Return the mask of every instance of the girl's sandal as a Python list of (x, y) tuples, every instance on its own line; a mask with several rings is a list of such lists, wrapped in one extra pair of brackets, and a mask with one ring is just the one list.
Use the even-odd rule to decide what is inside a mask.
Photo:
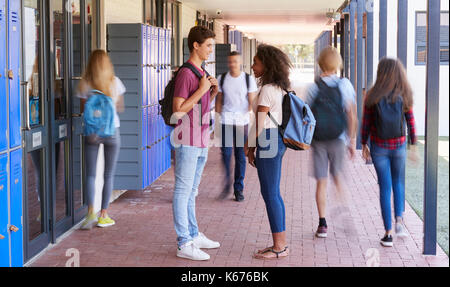
[(266, 253), (272, 250), (273, 248), (274, 247), (270, 247), (260, 250), (257, 251), (257, 254), (261, 254)]
[(289, 250), (287, 246), (284, 250), (279, 252), (276, 251), (275, 252), (273, 248), (269, 248), (260, 252), (261, 253), (256, 253), (254, 256), (255, 259), (268, 260), (281, 259), (287, 257), (289, 254)]

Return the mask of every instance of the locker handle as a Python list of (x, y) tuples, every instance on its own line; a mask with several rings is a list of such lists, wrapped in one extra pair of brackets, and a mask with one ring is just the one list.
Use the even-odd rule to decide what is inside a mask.
[(18, 232), (19, 230), (19, 228), (13, 225), (10, 226), (10, 231), (13, 232)]
[(28, 81), (26, 85), (22, 85), (23, 93), (23, 94), (25, 98), (24, 103), (28, 103), (26, 104), (25, 105), (25, 111), (26, 115), (25, 126), (24, 130), (29, 131), (31, 131), (30, 116), (30, 108), (28, 102), (29, 104), (29, 97), (27, 89)]
[(12, 70), (8, 70), (8, 78), (11, 80), (15, 79), (14, 78), (14, 74)]
[(5, 237), (4, 236), (0, 234), (0, 240), (3, 240)]

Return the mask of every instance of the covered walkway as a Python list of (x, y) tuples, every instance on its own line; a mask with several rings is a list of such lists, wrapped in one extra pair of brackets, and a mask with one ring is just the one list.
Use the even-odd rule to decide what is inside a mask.
[(281, 188), (287, 211), (287, 232), (291, 250), (291, 257), (278, 261), (260, 261), (252, 258), (252, 253), (271, 244), (271, 234), (263, 200), (260, 194), (256, 170), (249, 166), (246, 178), (246, 201), (240, 204), (230, 200), (222, 202), (215, 200), (222, 188), (223, 173), (218, 149), (211, 149), (196, 205), (200, 229), (213, 239), (221, 242), (222, 248), (208, 252), (212, 260), (199, 263), (176, 258), (176, 237), (173, 226), (171, 201), (174, 181), (173, 168), (165, 174), (148, 189), (143, 191), (129, 191), (111, 205), (110, 214), (118, 224), (108, 229), (96, 228), (90, 231), (76, 230), (50, 248), (29, 265), (34, 266), (66, 266), (66, 252), (74, 247), (80, 253), (80, 266), (125, 266), (192, 267), (196, 266), (235, 267), (269, 266), (312, 267), (316, 266), (363, 267), (377, 262), (377, 254), (381, 266), (422, 266), (449, 266), (449, 259), (439, 246), (437, 257), (422, 255), (423, 237), (423, 223), (408, 204), (406, 208), (405, 221), (411, 236), (405, 240), (396, 240), (395, 248), (387, 249), (380, 247), (379, 240), (384, 233), (379, 204), (378, 189), (373, 166), (365, 164), (360, 156), (347, 164), (345, 175), (347, 195), (345, 200), (335, 194), (334, 190), (329, 191), (330, 229), (328, 239), (315, 239), (314, 234), (318, 218), (315, 203), (315, 182), (309, 175), (310, 166), (309, 153), (288, 151), (284, 158)]

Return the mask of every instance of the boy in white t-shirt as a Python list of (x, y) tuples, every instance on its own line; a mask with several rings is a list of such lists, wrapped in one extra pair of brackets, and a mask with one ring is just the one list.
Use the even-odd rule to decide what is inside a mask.
[(225, 200), (231, 190), (232, 181), (231, 176), (231, 158), (234, 146), (235, 163), (234, 190), (235, 200), (239, 202), (244, 200), (243, 189), (244, 191), (244, 182), (246, 167), (246, 161), (244, 149), (244, 144), (247, 139), (249, 119), (250, 121), (249, 113), (252, 109), (252, 100), (256, 97), (257, 87), (255, 78), (241, 71), (241, 55), (237, 52), (232, 52), (228, 58), (228, 62), (229, 72), (218, 77), (219, 87), (219, 92), (216, 102), (216, 112), (221, 115), (222, 139), (222, 156), (226, 174), (226, 181), (224, 189), (220, 197)]

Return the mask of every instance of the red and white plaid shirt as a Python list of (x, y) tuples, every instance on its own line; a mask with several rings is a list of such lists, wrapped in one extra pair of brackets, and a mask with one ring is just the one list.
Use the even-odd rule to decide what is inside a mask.
[[(363, 123), (362, 128), (362, 144), (365, 145), (368, 143), (369, 134), (371, 137), (371, 142), (382, 148), (393, 150), (397, 149), (403, 145), (406, 141), (406, 136), (401, 137), (387, 140), (381, 139), (377, 137), (377, 130), (375, 124), (375, 108), (373, 107), (369, 108), (365, 106), (364, 111)], [(412, 109), (405, 114), (408, 129), (408, 133), (411, 145), (415, 145), (417, 141), (416, 135), (414, 115)]]

